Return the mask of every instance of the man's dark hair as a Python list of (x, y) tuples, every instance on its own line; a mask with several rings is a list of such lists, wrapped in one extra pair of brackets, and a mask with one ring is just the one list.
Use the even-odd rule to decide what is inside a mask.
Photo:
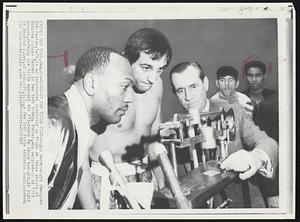
[(97, 69), (101, 70), (101, 74), (108, 63), (109, 63), (110, 59), (110, 55), (111, 53), (115, 53), (121, 55), (120, 53), (113, 49), (106, 47), (94, 47), (84, 53), (78, 60), (76, 64), (75, 74), (74, 78), (74, 82), (75, 82), (83, 78), (89, 72), (95, 70), (93, 69)]
[(175, 93), (175, 89), (172, 80), (172, 75), (175, 73), (180, 73), (186, 70), (187, 68), (187, 67), (191, 66), (199, 70), (199, 77), (203, 83), (203, 81), (205, 76), (205, 74), (202, 67), (196, 62), (183, 62), (176, 65), (171, 69), (170, 74), (169, 76), (173, 92)]
[(238, 76), (238, 72), (234, 67), (230, 66), (223, 66), (219, 68), (218, 69), (216, 73), (218, 81), (219, 79), (224, 77), (226, 76), (230, 76), (234, 77), (237, 82)]
[(137, 31), (130, 36), (127, 42), (124, 52), (124, 56), (129, 60), (130, 64), (131, 64), (135, 63), (138, 59), (140, 55), (140, 52), (143, 52), (147, 54), (152, 55), (152, 59), (155, 60), (159, 59), (165, 55), (166, 55), (167, 59), (167, 65), (169, 64), (172, 56), (172, 53), (170, 45), (167, 38), (160, 32), (157, 30), (149, 28), (144, 28)]
[(252, 67), (259, 68), (260, 68), (264, 75), (266, 72), (266, 66), (263, 62), (259, 61), (252, 61), (248, 62), (244, 67), (244, 70), (247, 75), (247, 73), (248, 69)]

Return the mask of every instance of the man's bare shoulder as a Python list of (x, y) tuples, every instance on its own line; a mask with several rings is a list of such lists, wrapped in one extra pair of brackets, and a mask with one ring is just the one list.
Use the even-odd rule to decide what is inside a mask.
[[(161, 101), (163, 93), (163, 86), (161, 78), (159, 78), (152, 86), (147, 92), (140, 94), (136, 94), (137, 102), (138, 103), (141, 110), (143, 110), (147, 109), (147, 112), (151, 112), (157, 109)], [(142, 104), (142, 108), (141, 106)]]

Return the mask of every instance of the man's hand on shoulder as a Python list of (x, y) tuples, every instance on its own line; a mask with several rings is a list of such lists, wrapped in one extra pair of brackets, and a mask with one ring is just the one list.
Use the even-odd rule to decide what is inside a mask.
[(237, 99), (240, 101), (238, 101), (240, 105), (244, 107), (246, 111), (246, 112), (251, 113), (252, 113), (254, 109), (254, 105), (251, 100), (248, 97), (244, 96), (246, 97), (241, 97)]
[(240, 172), (239, 176), (241, 180), (245, 180), (250, 178), (251, 177), (256, 174), (256, 173), (263, 165), (263, 161), (260, 157), (259, 153), (254, 150), (252, 151), (250, 151), (240, 150), (230, 155), (221, 165), (221, 169), (232, 170), (237, 171), (235, 172)]
[(245, 111), (252, 112), (254, 111), (254, 104), (253, 106), (252, 102), (248, 102), (246, 104), (245, 102), (242, 106), (247, 110)]

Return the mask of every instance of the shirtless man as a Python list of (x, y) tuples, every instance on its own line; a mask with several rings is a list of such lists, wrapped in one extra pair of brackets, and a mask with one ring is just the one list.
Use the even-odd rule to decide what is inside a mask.
[(171, 47), (166, 37), (160, 32), (156, 30), (148, 28), (143, 28), (132, 34), (128, 40), (124, 51), (124, 55), (129, 61), (133, 69), (134, 87), (133, 101), (126, 113), (122, 118), (120, 123), (108, 126), (103, 134), (98, 136), (90, 152), (90, 159), (94, 162), (98, 162), (100, 153), (106, 150), (110, 150), (114, 155), (116, 163), (122, 163), (119, 169), (123, 174), (127, 175), (131, 174), (124, 169), (136, 169), (135, 165), (129, 166), (128, 162), (145, 159), (147, 153), (150, 161), (156, 159), (151, 150), (153, 149), (153, 142), (158, 132), (158, 128), (161, 121), (161, 102), (163, 91), (163, 84), (160, 76), (171, 61)]

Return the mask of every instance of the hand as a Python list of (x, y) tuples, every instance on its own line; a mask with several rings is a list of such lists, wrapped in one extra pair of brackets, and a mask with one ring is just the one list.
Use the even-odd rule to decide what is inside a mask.
[(254, 105), (252, 102), (252, 101), (247, 100), (239, 98), (238, 101), (240, 105), (244, 107), (246, 111), (251, 112), (253, 112), (254, 108), (255, 103)]
[(248, 102), (244, 104), (241, 105), (245, 108), (245, 109), (251, 112), (253, 112), (254, 108), (254, 104), (253, 106), (252, 102)]
[(233, 170), (237, 172), (242, 172), (238, 175), (241, 180), (245, 180), (251, 177), (256, 174), (256, 173), (261, 167), (263, 163), (263, 162), (260, 158), (258, 153), (254, 150), (255, 151), (249, 151), (241, 150), (232, 154), (225, 160), (223, 162), (220, 167), (223, 169), (229, 170)]

